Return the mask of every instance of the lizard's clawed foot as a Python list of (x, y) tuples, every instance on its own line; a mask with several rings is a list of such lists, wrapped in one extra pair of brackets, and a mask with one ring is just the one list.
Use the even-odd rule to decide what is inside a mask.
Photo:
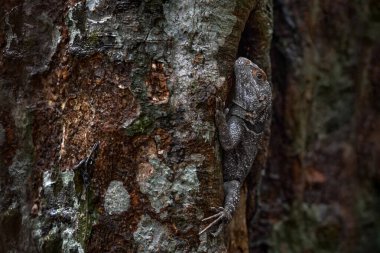
[(201, 231), (199, 232), (199, 236), (200, 235), (208, 230), (215, 225), (219, 223), (219, 226), (216, 232), (215, 232), (211, 234), (215, 237), (220, 234), (225, 224), (231, 219), (231, 215), (227, 212), (225, 210), (223, 207), (217, 207), (219, 208), (212, 207), (211, 210), (217, 212), (217, 213), (213, 215), (203, 219), (202, 222), (205, 221), (209, 221), (207, 220), (215, 219)]

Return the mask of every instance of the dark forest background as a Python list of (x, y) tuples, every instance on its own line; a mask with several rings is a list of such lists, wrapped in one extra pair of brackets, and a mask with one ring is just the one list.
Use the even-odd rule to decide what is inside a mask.
[[(380, 111), (380, 85), (379, 81), (380, 51), (380, 4), (376, 1), (298, 1), (274, 0), (274, 32), (271, 50), (272, 76), (274, 91), (274, 110), (268, 167), (263, 182), (261, 199), (263, 204), (257, 225), (252, 224), (251, 249), (255, 252), (267, 252), (275, 247), (274, 252), (378, 252), (380, 248), (380, 225), (379, 221), (380, 195), (380, 147), (379, 143)], [(254, 240), (255, 236), (262, 240)]]

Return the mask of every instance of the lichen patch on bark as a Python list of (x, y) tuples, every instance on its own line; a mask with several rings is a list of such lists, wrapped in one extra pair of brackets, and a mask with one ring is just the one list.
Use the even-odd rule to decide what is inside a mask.
[(105, 210), (109, 215), (120, 214), (128, 210), (130, 206), (130, 197), (128, 192), (124, 187), (122, 182), (120, 181), (111, 181), (107, 189), (104, 199), (104, 206)]
[(159, 222), (153, 219), (147, 215), (143, 215), (141, 219), (137, 229), (133, 235), (135, 241), (137, 245), (137, 252), (141, 253), (156, 252), (175, 252), (177, 242), (172, 237), (168, 231), (168, 229)]

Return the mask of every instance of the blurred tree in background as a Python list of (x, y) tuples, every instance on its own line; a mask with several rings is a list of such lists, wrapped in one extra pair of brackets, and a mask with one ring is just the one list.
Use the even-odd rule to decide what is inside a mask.
[(379, 81), (380, 69), (380, 3), (376, 1), (325, 1), (321, 0), (309, 1), (274, 0), (274, 32), (271, 51), (272, 77), (274, 92), (274, 110), (268, 167), (263, 181), (261, 214), (256, 224), (250, 223), (253, 235), (250, 239), (252, 252), (378, 252), (380, 248), (380, 143), (380, 85)]

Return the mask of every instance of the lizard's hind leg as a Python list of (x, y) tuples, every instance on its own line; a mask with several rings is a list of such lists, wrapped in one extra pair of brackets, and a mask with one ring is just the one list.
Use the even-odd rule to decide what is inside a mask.
[(201, 234), (207, 231), (215, 225), (219, 224), (218, 228), (217, 228), (216, 232), (212, 233), (213, 237), (219, 235), (222, 230), (225, 226), (227, 224), (231, 221), (232, 217), (240, 198), (240, 193), (241, 183), (236, 180), (231, 180), (233, 181), (228, 181), (224, 183), (225, 198), (224, 203), (224, 207), (212, 208), (211, 207), (212, 211), (216, 211), (217, 213), (206, 218), (201, 221), (206, 221), (214, 219), (211, 223), (206, 226), (199, 234)]

